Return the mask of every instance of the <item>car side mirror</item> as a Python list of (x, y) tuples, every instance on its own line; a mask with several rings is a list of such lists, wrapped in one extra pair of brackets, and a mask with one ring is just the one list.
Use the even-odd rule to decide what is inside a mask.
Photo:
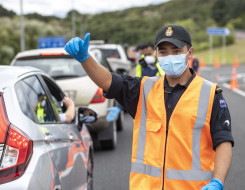
[(81, 126), (85, 123), (92, 123), (96, 121), (97, 119), (97, 113), (91, 109), (83, 107), (80, 107), (78, 110), (78, 122), (80, 127), (83, 127)]

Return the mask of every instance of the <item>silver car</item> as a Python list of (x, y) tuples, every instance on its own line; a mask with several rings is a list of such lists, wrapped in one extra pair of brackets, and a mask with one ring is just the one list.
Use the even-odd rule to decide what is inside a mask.
[[(96, 113), (87, 108), (79, 108), (76, 118), (70, 123), (62, 123), (59, 118), (59, 113), (63, 113), (66, 108), (61, 101), (64, 96), (64, 94), (51, 77), (37, 69), (29, 67), (22, 67), (0, 66), (0, 190), (41, 190), (92, 189), (93, 187), (93, 146), (91, 138), (87, 129), (84, 124), (85, 112), (89, 112), (93, 116), (95, 121), (97, 117)], [(45, 96), (45, 119), (42, 121), (38, 120), (36, 108), (38, 104), (38, 98), (41, 93)]]

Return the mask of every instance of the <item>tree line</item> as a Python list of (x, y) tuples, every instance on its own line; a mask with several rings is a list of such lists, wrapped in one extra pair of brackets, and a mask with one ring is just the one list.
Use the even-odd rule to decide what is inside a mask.
[[(170, 24), (177, 24), (182, 25), (188, 29), (192, 37), (193, 45), (196, 51), (206, 50), (209, 46), (208, 38), (206, 31), (206, 27), (228, 27), (232, 32), (236, 29), (245, 29), (245, 0), (233, 0), (232, 3), (228, 0), (173, 0), (157, 5), (151, 5), (143, 7), (132, 8), (124, 10), (97, 14), (81, 14), (75, 10), (76, 20), (76, 35), (83, 37), (87, 31), (91, 33), (91, 40), (104, 40), (109, 43), (114, 43), (134, 45), (145, 42), (153, 42), (157, 32), (163, 25)], [(38, 38), (44, 36), (65, 36), (68, 41), (72, 36), (72, 25), (71, 21), (72, 11), (70, 11), (65, 18), (60, 18), (53, 16), (45, 16), (35, 13), (25, 15), (24, 19), (25, 27), (25, 45), (26, 49), (37, 49)], [(20, 51), (20, 19), (18, 15), (12, 11), (7, 10), (0, 5), (0, 24), (1, 28), (0, 33), (0, 64), (4, 64), (8, 65), (16, 54)], [(214, 37), (214, 46), (220, 46), (222, 42), (221, 37)], [(235, 42), (234, 34), (232, 33), (227, 39), (227, 44), (231, 44)]]

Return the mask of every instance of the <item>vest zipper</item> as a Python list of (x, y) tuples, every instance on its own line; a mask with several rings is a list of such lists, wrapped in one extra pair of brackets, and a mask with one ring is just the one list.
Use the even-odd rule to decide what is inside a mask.
[(167, 125), (166, 132), (165, 144), (164, 157), (163, 170), (163, 185), (162, 190), (164, 189), (164, 173), (165, 165), (166, 153), (166, 149), (168, 134), (168, 127)]

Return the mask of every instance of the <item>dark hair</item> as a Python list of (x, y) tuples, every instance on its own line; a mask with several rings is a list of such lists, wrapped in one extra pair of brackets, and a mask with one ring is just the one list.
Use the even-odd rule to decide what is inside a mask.
[(145, 44), (145, 48), (152, 47), (150, 48), (154, 49), (154, 44), (152, 42), (148, 42)]
[(141, 43), (137, 45), (135, 49), (136, 51), (145, 49), (145, 44)]

